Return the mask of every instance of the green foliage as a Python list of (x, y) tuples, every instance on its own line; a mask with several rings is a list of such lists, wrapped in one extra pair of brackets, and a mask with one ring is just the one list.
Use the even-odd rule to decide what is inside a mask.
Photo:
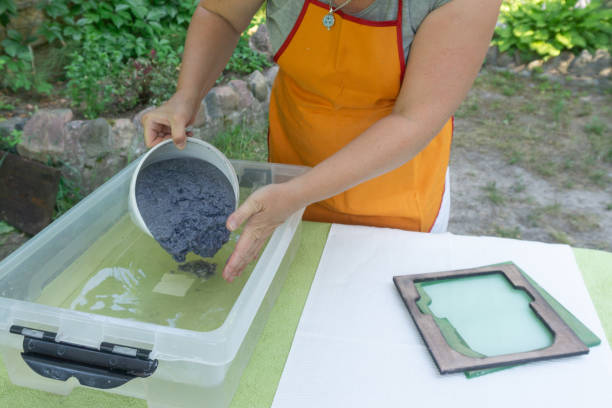
[(83, 196), (78, 185), (70, 180), (62, 176), (59, 183), (54, 210), (53, 219), (55, 219), (59, 217), (79, 202), (83, 197)]
[(9, 233), (15, 231), (15, 228), (3, 221), (0, 221), (0, 235)]
[[(37, 5), (47, 17), (37, 34), (46, 38), (50, 44), (51, 59), (60, 63), (62, 67), (51, 67), (51, 62), (36, 70), (31, 44), (36, 38), (22, 38), (18, 32), (9, 29), (9, 35), (0, 45), (0, 85), (13, 91), (34, 90), (39, 93), (49, 93), (52, 88), (47, 79), (66, 80), (66, 94), (71, 99), (72, 107), (88, 118), (130, 110), (144, 104), (160, 104), (171, 97), (176, 89), (177, 79), (189, 22), (199, 0), (111, 0), (102, 2), (91, 0), (45, 0)], [(237, 47), (225, 71), (242, 75), (271, 65), (265, 55), (249, 49), (249, 35), (245, 33), (240, 38)], [(17, 13), (13, 0), (0, 0), (0, 23), (5, 16), (6, 21)], [(254, 19), (250, 29), (263, 20), (265, 12), (263, 6)]]
[(265, 128), (257, 129), (243, 124), (222, 132), (212, 140), (212, 144), (216, 147), (228, 157), (234, 159), (258, 161), (266, 161), (268, 156), (267, 147), (267, 134)]
[(21, 141), (22, 134), (23, 132), (14, 128), (9, 135), (0, 135), (0, 149), (5, 150), (13, 150)]
[(34, 90), (41, 93), (49, 94), (52, 88), (50, 84), (36, 74), (32, 49), (30, 45), (35, 39), (34, 37), (23, 37), (17, 30), (9, 29), (6, 37), (0, 44), (4, 53), (0, 55), (0, 86), (10, 89), (15, 92), (23, 89), (27, 91)]
[(605, 123), (599, 118), (595, 116), (596, 117), (592, 117), (590, 121), (586, 124), (585, 129), (586, 132), (592, 134), (599, 136), (602, 136), (604, 132), (606, 129)]
[(17, 8), (14, 0), (0, 0), (0, 24), (6, 27), (8, 24), (11, 18), (17, 15)]
[(524, 58), (529, 59), (534, 57), (547, 58), (558, 56), (562, 51), (567, 50), (577, 53), (585, 49), (591, 52), (597, 49), (610, 49), (612, 34), (612, 9), (602, 7), (601, 1), (595, 0), (583, 8), (576, 8), (577, 0), (508, 0), (502, 4), (499, 23), (495, 30), (493, 44), (498, 46), (500, 52), (511, 51), (518, 51)]
[[(252, 72), (256, 70), (262, 70), (265, 68), (270, 66), (271, 64), (266, 56), (254, 50), (249, 47), (249, 36), (248, 34), (249, 30), (247, 30), (241, 35), (236, 48), (225, 69), (231, 72), (242, 75), (250, 74)], [(249, 27), (250, 30), (253, 26), (253, 22)]]
[(495, 205), (500, 205), (504, 204), (505, 200), (503, 193), (497, 188), (495, 180), (491, 182), (488, 182), (486, 186), (482, 187), (482, 190), (486, 193), (486, 197)]
[(42, 8), (50, 21), (41, 27), (40, 33), (52, 41), (57, 41), (63, 44), (78, 43), (77, 49), (70, 55), (70, 61), (66, 67), (67, 90), (74, 106), (87, 117), (94, 117), (103, 112), (111, 110), (119, 111), (131, 109), (149, 99), (159, 100), (168, 96), (168, 89), (176, 86), (176, 68), (180, 62), (188, 24), (198, 0), (181, 0), (169, 2), (157, 0), (115, 0), (104, 2), (88, 0), (56, 0), (44, 3)]
[(104, 109), (111, 101), (112, 88), (101, 86), (104, 79), (120, 71), (122, 57), (121, 52), (115, 49), (111, 38), (104, 38), (98, 33), (92, 31), (87, 33), (82, 47), (71, 55), (72, 62), (66, 67), (66, 75), (69, 80), (67, 87), (68, 93), (75, 107), (81, 107), (86, 117), (92, 117)]
[(103, 2), (92, 0), (49, 0), (42, 5), (42, 9), (51, 21), (41, 27), (41, 33), (50, 40), (58, 40), (63, 43), (70, 39), (80, 42), (87, 31), (95, 31), (100, 33), (126, 36), (124, 54), (131, 57), (142, 56), (149, 52), (152, 43), (155, 39), (179, 37), (179, 43), (183, 43), (186, 28), (197, 5), (198, 0), (177, 0), (173, 1), (151, 0), (112, 0)]

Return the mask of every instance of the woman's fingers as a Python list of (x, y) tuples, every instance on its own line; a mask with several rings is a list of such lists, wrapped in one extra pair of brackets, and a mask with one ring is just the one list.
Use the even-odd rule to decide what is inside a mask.
[(191, 135), (191, 131), (186, 131), (186, 128), (190, 121), (190, 108), (183, 102), (174, 102), (170, 101), (162, 106), (144, 115), (141, 120), (144, 130), (145, 143), (147, 147), (152, 147), (171, 137), (178, 149), (183, 149), (186, 145), (186, 137)]
[(246, 224), (232, 254), (229, 258), (223, 270), (223, 278), (230, 282), (241, 273), (248, 263), (256, 259), (266, 241), (280, 223), (281, 224), (302, 205), (299, 201), (292, 200), (292, 188), (286, 183), (271, 184), (255, 191), (234, 213), (229, 216), (226, 225), (231, 232), (239, 228), (241, 224)]
[(247, 227), (241, 235), (232, 254), (228, 260), (225, 266), (222, 274), (223, 278), (229, 282), (233, 281), (235, 277), (239, 276), (246, 266), (257, 257), (266, 239), (257, 228), (251, 228)]
[(247, 198), (247, 199), (237, 210), (228, 217), (226, 224), (227, 229), (231, 231), (235, 231), (241, 225), (253, 215), (261, 211), (262, 207), (261, 202), (255, 197), (252, 195)]
[(173, 141), (177, 148), (182, 150), (186, 145), (186, 133), (185, 129), (186, 125), (186, 120), (180, 117), (176, 116), (170, 120), (171, 128), (171, 133)]
[(157, 114), (155, 110), (144, 115), (141, 121), (144, 129), (145, 145), (148, 147), (152, 147), (164, 140), (170, 137), (170, 122), (161, 115)]
[(232, 254), (226, 263), (223, 272), (223, 278), (230, 282), (239, 275), (249, 262), (255, 259), (263, 243), (262, 235), (260, 231), (260, 227), (255, 226), (252, 217), (262, 211), (262, 206), (260, 202), (256, 197), (254, 193), (233, 213), (229, 216), (225, 226), (231, 231), (236, 231), (243, 223), (249, 220), (238, 241)]

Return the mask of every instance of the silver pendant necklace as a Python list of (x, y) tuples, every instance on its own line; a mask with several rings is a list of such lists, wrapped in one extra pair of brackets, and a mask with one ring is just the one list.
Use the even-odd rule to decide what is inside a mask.
[(335, 24), (335, 20), (334, 13), (345, 6), (349, 4), (352, 0), (347, 0), (339, 6), (335, 8), (333, 8), (333, 0), (329, 0), (329, 12), (324, 16), (322, 21), (323, 25), (328, 29), (326, 30), (330, 30), (333, 25)]

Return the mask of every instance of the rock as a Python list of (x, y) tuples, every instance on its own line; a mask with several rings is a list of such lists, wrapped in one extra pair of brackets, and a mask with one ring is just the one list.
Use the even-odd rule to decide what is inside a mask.
[(272, 55), (272, 47), (270, 42), (269, 33), (266, 24), (260, 24), (256, 31), (250, 38), (250, 47), (253, 49), (270, 56)]
[(530, 77), (532, 75), (530, 71), (526, 70), (518, 70), (520, 71), (516, 71), (516, 74), (522, 77)]
[(17, 117), (13, 117), (0, 122), (0, 137), (6, 137), (11, 134), (13, 130), (19, 130), (19, 131), (23, 130), (24, 126), (28, 119), (25, 118)]
[(150, 106), (139, 112), (134, 116), (132, 120), (136, 128), (139, 133), (143, 133), (143, 129), (142, 118), (145, 114), (157, 108), (154, 106)]
[(268, 83), (269, 88), (270, 86), (271, 88), (273, 84), (279, 69), (278, 65), (274, 65), (265, 72), (264, 75)]
[[(57, 158), (67, 166), (75, 168), (77, 173), (85, 167), (94, 167), (102, 158), (119, 152), (119, 148), (115, 147), (113, 131), (109, 123), (104, 119), (99, 118), (94, 120), (86, 121), (79, 120), (67, 123), (64, 128), (64, 139), (65, 149)], [(125, 122), (120, 122), (121, 125), (125, 125)], [(122, 142), (124, 146), (126, 142)]]
[(208, 116), (208, 111), (205, 97), (201, 102), (197, 113), (192, 124), (193, 127), (200, 127), (207, 123), (210, 119)]
[(496, 65), (499, 66), (506, 67), (514, 64), (515, 60), (513, 55), (507, 52), (502, 52), (497, 55), (496, 61)]
[(148, 150), (145, 144), (143, 134), (139, 132), (136, 137), (132, 138), (131, 144), (127, 153), (127, 163), (129, 163), (140, 156)]
[(102, 184), (133, 160), (145, 151), (143, 138), (138, 136), (135, 124), (129, 119), (119, 119), (115, 120), (112, 127), (104, 118), (88, 121), (73, 121), (68, 123), (65, 128), (66, 134), (66, 146), (65, 153), (62, 157), (62, 174), (81, 188), (81, 193), (86, 194), (91, 192)]
[(239, 112), (232, 112), (224, 118), (224, 123), (225, 127), (231, 129), (243, 124), (244, 118)]
[(123, 152), (127, 152), (132, 144), (133, 138), (138, 137), (138, 131), (136, 125), (129, 119), (123, 118), (112, 120), (112, 143), (114, 150), (119, 150)]
[(6, 120), (1, 120), (4, 118), (0, 118), (0, 149), (8, 151), (12, 153), (17, 153), (17, 142), (22, 139), (19, 133), (14, 135), (13, 134), (14, 131), (22, 131), (27, 119), (19, 117), (13, 117)]
[(247, 77), (247, 81), (248, 87), (255, 97), (261, 102), (265, 102), (268, 97), (268, 84), (266, 79), (263, 74), (259, 71), (255, 71)]
[(550, 59), (543, 64), (543, 68), (544, 72), (548, 74), (563, 75), (567, 75), (569, 66), (575, 58), (574, 54), (568, 51), (564, 51), (558, 56)]
[(0, 219), (5, 221), (23, 231), (33, 235), (37, 233), (51, 222), (60, 180), (60, 170), (13, 154), (2, 154), (3, 163), (0, 169)]
[(64, 125), (72, 119), (74, 113), (69, 109), (63, 109), (51, 110), (41, 109), (33, 115), (24, 127), (21, 143), (16, 147), (20, 155), (45, 163), (49, 160), (62, 154), (64, 150)]
[(495, 66), (497, 63), (497, 57), (499, 52), (497, 46), (490, 46), (485, 57), (484, 65), (487, 66)]
[(88, 159), (97, 160), (109, 154), (113, 151), (113, 144), (111, 128), (110, 124), (105, 119), (99, 118), (94, 120), (89, 121), (83, 126), (81, 135), (79, 137), (79, 142), (83, 147)]
[(597, 50), (594, 54), (590, 54), (587, 50), (583, 50), (580, 54), (570, 65), (568, 71), (573, 74), (579, 76), (587, 76), (591, 77), (600, 76), (606, 76), (610, 74), (611, 59), (608, 51), (604, 50)]
[(112, 154), (100, 159), (92, 166), (86, 166), (82, 171), (82, 176), (80, 185), (84, 194), (88, 194), (107, 181), (113, 176), (127, 165), (127, 158), (117, 154)]
[(593, 57), (587, 50), (583, 50), (573, 62), (570, 66), (569, 69), (570, 72), (577, 75), (586, 74), (587, 66), (593, 61)]
[(527, 66), (527, 70), (532, 71), (543, 67), (544, 61), (540, 59), (536, 60), (534, 60), (528, 63)]
[(252, 106), (259, 103), (257, 101), (249, 89), (247, 83), (242, 80), (232, 80), (227, 84), (235, 90), (238, 96), (239, 100), (238, 107), (241, 109), (250, 109), (254, 107)]
[(211, 89), (205, 98), (205, 102), (207, 107), (207, 114), (213, 119), (218, 119), (223, 117), (225, 112), (229, 113), (237, 108), (239, 104), (239, 95), (234, 89), (234, 88), (228, 85), (221, 85), (223, 86), (218, 86)]
[(600, 49), (596, 51), (594, 58), (594, 69), (597, 73), (597, 75), (606, 77), (610, 77), (612, 72), (612, 62), (611, 57), (609, 51)]
[[(86, 155), (81, 143), (80, 138), (84, 128), (88, 121), (81, 120), (67, 122), (64, 127), (64, 136), (65, 148), (63, 154), (59, 156), (59, 159), (69, 171), (72, 180), (77, 180), (77, 176), (80, 176), (80, 171), (84, 165), (86, 159)], [(64, 168), (61, 173), (67, 174)]]

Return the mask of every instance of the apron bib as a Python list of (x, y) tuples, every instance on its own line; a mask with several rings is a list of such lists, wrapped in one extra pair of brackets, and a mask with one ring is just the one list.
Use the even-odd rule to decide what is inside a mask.
[[(315, 0), (306, 0), (293, 29), (275, 56), (279, 71), (271, 91), (268, 141), (270, 162), (314, 166), (335, 153), (379, 120), (391, 113), (400, 89), (405, 67), (402, 39), (402, 4), (399, 0), (397, 20), (377, 22), (365, 20), (348, 15), (340, 11), (334, 13), (335, 22), (329, 31), (321, 22), (329, 10), (329, 5)], [(432, 228), (440, 208), (445, 186), (445, 176), (448, 165), (453, 126), (450, 118), (438, 135), (412, 160), (392, 171), (356, 186), (338, 195), (307, 207), (304, 218), (313, 221), (386, 227), (417, 231), (428, 231)]]

